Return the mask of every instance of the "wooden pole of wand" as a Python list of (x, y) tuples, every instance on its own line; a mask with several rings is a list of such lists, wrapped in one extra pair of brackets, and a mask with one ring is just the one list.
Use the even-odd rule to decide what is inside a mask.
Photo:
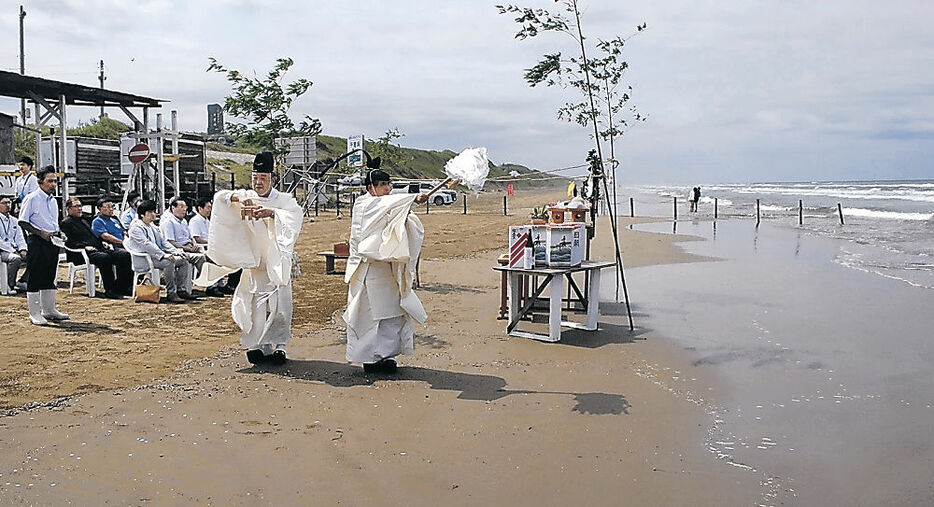
[[(634, 327), (627, 285), (625, 279), (624, 268), (621, 254), (619, 244), (618, 227), (615, 210), (611, 206), (610, 213), (610, 219), (611, 229), (613, 233), (615, 250), (615, 257), (619, 275), (619, 279), (622, 285), (629, 323), (630, 332), (634, 331)], [(609, 199), (609, 194), (607, 184), (605, 178), (601, 178), (603, 183), (604, 191), (604, 198)]]

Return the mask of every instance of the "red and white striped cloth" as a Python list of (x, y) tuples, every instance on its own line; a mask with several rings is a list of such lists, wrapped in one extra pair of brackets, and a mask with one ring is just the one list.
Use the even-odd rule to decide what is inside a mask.
[(509, 267), (523, 267), (524, 251), (527, 244), (528, 243), (529, 233), (523, 233), (511, 246), (509, 254)]

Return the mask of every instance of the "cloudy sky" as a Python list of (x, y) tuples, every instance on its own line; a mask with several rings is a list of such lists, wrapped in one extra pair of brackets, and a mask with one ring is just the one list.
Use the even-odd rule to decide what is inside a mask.
[[(104, 59), (109, 89), (168, 99), (166, 110), (177, 109), (183, 130), (206, 130), (206, 103), (221, 102), (230, 88), (222, 75), (204, 72), (211, 56), (230, 68), (264, 74), (278, 57), (292, 57), (296, 63), (287, 78), (307, 78), (315, 84), (292, 108), (296, 119), (307, 113), (322, 120), (325, 134), (343, 136), (360, 133), (376, 138), (391, 127), (404, 131), (403, 146), (458, 150), (470, 146), (487, 146), (495, 163), (514, 162), (545, 170), (581, 164), (592, 143), (585, 128), (556, 120), (555, 108), (576, 97), (571, 89), (527, 87), (521, 73), (544, 53), (573, 52), (573, 40), (558, 33), (523, 41), (512, 38), (518, 25), (483, 0), (305, 1), (265, 0), (140, 1), (118, 0), (46, 0), (26, 2), (26, 74), (96, 86), (98, 60)], [(644, 21), (649, 28), (629, 41), (626, 51), (634, 105), (650, 117), (616, 144), (622, 181), (638, 183), (689, 183), (934, 178), (934, 1), (679, 0), (582, 0), (584, 28), (592, 39), (629, 35)], [(0, 32), (7, 38), (0, 68), (18, 71), (17, 2), (11, 1), (0, 10)], [(69, 120), (96, 116), (96, 109), (78, 108), (69, 111)], [(529, 0), (518, 5), (556, 9), (552, 0)], [(19, 103), (0, 99), (0, 111), (15, 115)]]

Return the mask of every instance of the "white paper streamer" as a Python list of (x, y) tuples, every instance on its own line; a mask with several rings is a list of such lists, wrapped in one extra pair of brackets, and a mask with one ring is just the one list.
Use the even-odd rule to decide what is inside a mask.
[(458, 179), (466, 186), (478, 194), (483, 186), (487, 178), (489, 171), (489, 163), (487, 155), (487, 149), (483, 147), (465, 149), (458, 155), (446, 163), (444, 169), (445, 173), (450, 177)]

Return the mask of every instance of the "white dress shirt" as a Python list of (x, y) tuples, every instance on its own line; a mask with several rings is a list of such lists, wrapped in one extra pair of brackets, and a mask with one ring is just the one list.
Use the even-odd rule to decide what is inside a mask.
[(59, 232), (59, 206), (54, 196), (48, 194), (40, 188), (27, 195), (22, 204), (19, 215), (19, 221), (30, 223), (33, 227), (51, 233)]

